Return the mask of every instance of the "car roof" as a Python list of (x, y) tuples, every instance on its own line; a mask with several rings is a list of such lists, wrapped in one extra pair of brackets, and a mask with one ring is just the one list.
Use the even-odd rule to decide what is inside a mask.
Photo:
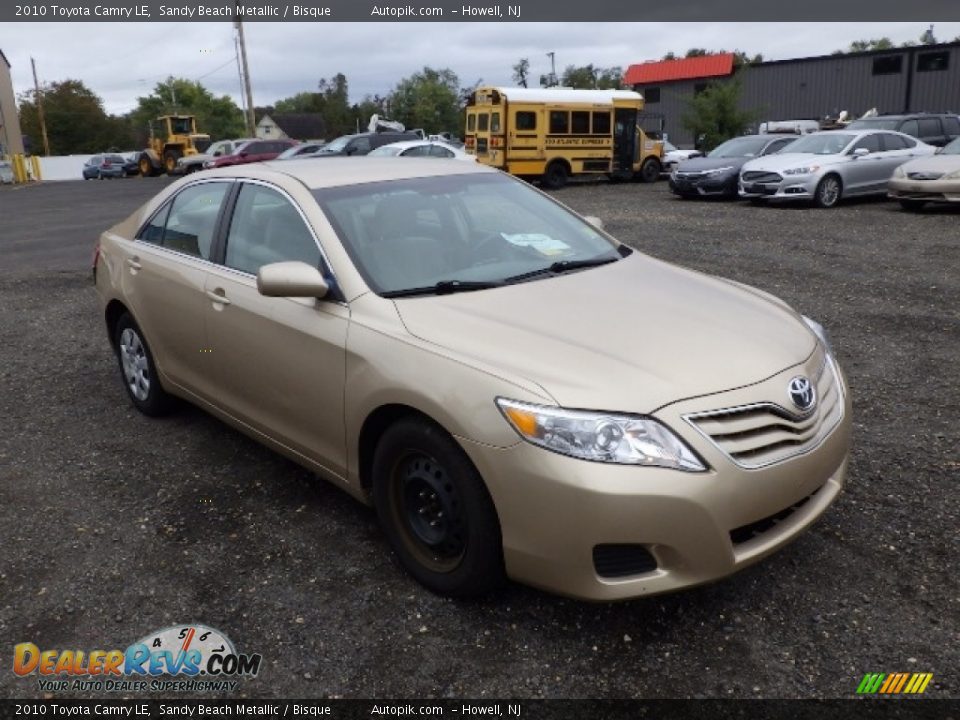
[(482, 173), (499, 173), (496, 169), (473, 163), (452, 163), (447, 159), (423, 158), (414, 163), (400, 162), (393, 158), (363, 156), (359, 157), (343, 157), (290, 159), (282, 162), (264, 162), (214, 169), (204, 172), (204, 178), (225, 177), (257, 179), (267, 181), (276, 180), (278, 176), (285, 176), (295, 179), (310, 189), (315, 189), (375, 182), (452, 175)]
[(390, 147), (402, 149), (425, 145), (440, 145), (456, 152), (459, 149), (444, 141), (438, 140), (405, 140), (403, 141), (399, 141), (382, 146), (380, 147)]

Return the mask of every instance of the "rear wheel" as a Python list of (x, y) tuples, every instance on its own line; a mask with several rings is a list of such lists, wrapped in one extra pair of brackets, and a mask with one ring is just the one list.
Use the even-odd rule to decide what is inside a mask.
[(543, 187), (549, 189), (559, 189), (565, 186), (567, 183), (569, 175), (568, 169), (565, 163), (558, 161), (553, 161), (547, 168), (541, 180)]
[(824, 208), (830, 208), (835, 207), (842, 197), (842, 184), (839, 177), (831, 174), (823, 178), (819, 183), (816, 188), (814, 196), (814, 202), (817, 207)]
[(461, 597), (482, 595), (498, 587), (504, 580), (501, 534), (496, 511), (481, 477), (457, 443), (438, 426), (417, 418), (409, 418), (400, 421), (386, 431), (376, 448), (373, 463), (374, 502), (379, 520), (393, 548), (406, 570), (421, 583), (438, 594)]
[(901, 199), (900, 202), (901, 207), (905, 210), (913, 212), (920, 212), (927, 202), (921, 200)]
[(163, 159), (165, 171), (168, 175), (172, 175), (176, 172), (177, 166), (177, 160), (182, 156), (182, 152), (176, 148), (168, 148), (164, 153)]
[(650, 157), (645, 160), (641, 166), (639, 173), (639, 178), (642, 182), (651, 183), (658, 180), (661, 172), (661, 167), (660, 163), (656, 158)]

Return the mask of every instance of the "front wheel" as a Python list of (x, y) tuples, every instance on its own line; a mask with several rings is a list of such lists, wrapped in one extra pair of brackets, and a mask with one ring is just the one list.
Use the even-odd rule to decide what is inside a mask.
[(149, 416), (157, 416), (165, 414), (171, 408), (172, 400), (162, 387), (156, 372), (154, 359), (141, 330), (130, 315), (125, 313), (118, 321), (115, 331), (114, 343), (125, 388), (134, 406), (141, 412)]
[(926, 203), (922, 200), (900, 199), (900, 204), (903, 209), (912, 212), (920, 212)]
[(828, 175), (819, 182), (816, 188), (814, 196), (814, 202), (817, 207), (824, 208), (831, 208), (835, 207), (842, 197), (842, 184), (839, 178), (835, 175)]
[(642, 182), (651, 183), (658, 180), (661, 172), (661, 166), (659, 161), (655, 158), (650, 157), (646, 159), (643, 163), (639, 172), (639, 178)]
[(485, 594), (497, 588), (505, 578), (499, 521), (491, 498), (479, 474), (457, 443), (440, 428), (424, 420), (408, 418), (387, 429), (377, 446), (373, 462), (373, 493), (377, 515), (390, 543), (406, 570), (422, 584), (438, 594), (456, 597), (471, 597)]

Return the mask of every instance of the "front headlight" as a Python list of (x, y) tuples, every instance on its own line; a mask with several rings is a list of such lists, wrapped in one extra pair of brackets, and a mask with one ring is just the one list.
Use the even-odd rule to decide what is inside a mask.
[(686, 471), (705, 471), (706, 467), (686, 444), (669, 429), (655, 420), (644, 417), (574, 410), (530, 404), (497, 397), (496, 403), (503, 415), (524, 440), (552, 451), (577, 458), (608, 463), (653, 466)]
[(944, 175), (943, 174), (942, 179), (946, 179), (953, 180), (960, 179), (960, 170), (958, 170)]
[(716, 168), (705, 171), (705, 175), (717, 175), (732, 172), (735, 168), (732, 166), (726, 166), (724, 167)]
[(814, 165), (808, 166), (788, 169), (783, 171), (783, 175), (803, 175), (812, 174), (816, 172), (820, 169), (820, 166)]
[(826, 330), (821, 324), (806, 316), (802, 316), (803, 320), (814, 333), (824, 346), (825, 349), (828, 355), (833, 356), (834, 354), (833, 349)]
[(896, 168), (893, 173), (893, 177), (900, 178), (907, 176), (902, 165)]

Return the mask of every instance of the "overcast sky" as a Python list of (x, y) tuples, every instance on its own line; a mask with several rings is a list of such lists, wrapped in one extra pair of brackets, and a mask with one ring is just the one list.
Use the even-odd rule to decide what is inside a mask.
[[(341, 72), (347, 76), (352, 103), (372, 94), (386, 95), (401, 79), (427, 66), (454, 70), (464, 87), (478, 82), (511, 86), (512, 65), (525, 56), (530, 61), (532, 82), (551, 69), (547, 52), (555, 52), (558, 76), (567, 65), (623, 66), (661, 57), (670, 50), (680, 55), (692, 47), (745, 51), (772, 60), (828, 54), (856, 40), (889, 36), (896, 44), (918, 39), (928, 26), (921, 23), (595, 23), (586, 32), (582, 23), (308, 23), (248, 23), (244, 24), (255, 105), (267, 105), (299, 92), (315, 90), (319, 79)], [(122, 113), (135, 108), (138, 96), (149, 95), (156, 83), (171, 75), (200, 81), (214, 93), (231, 95), (240, 105), (240, 87), (232, 23), (8, 23), (0, 32), (0, 46), (10, 63), (16, 93), (32, 89), (30, 57), (35, 58), (41, 83), (78, 78), (103, 99), (107, 112)], [(933, 31), (940, 42), (960, 37), (960, 23), (938, 23)]]

